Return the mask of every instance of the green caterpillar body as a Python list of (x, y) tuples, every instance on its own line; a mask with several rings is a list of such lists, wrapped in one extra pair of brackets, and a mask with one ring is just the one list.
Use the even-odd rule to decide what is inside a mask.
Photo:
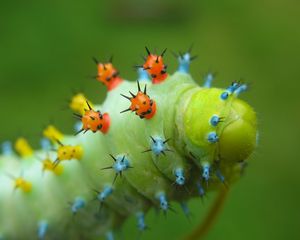
[[(200, 88), (188, 73), (177, 72), (158, 85), (143, 81), (139, 82), (142, 88), (147, 84), (147, 94), (156, 101), (157, 111), (152, 119), (141, 119), (133, 113), (119, 113), (128, 107), (128, 101), (119, 95), (135, 92), (137, 88), (136, 82), (125, 81), (113, 90), (109, 91), (106, 99), (102, 106), (93, 106), (94, 109), (109, 113), (111, 121), (110, 127), (107, 134), (89, 132), (75, 136), (63, 136), (63, 145), (82, 145), (83, 155), (81, 160), (62, 161), (58, 164), (64, 168), (62, 175), (56, 175), (50, 171), (41, 171), (42, 167), (38, 159), (48, 157), (54, 160), (57, 156), (55, 152), (35, 151), (35, 155), (22, 159), (14, 154), (0, 156), (0, 239), (30, 239), (34, 238), (65, 239), (92, 239), (105, 234), (111, 239), (110, 231), (119, 227), (127, 217), (133, 215), (137, 217), (139, 230), (145, 230), (144, 214), (152, 207), (165, 211), (169, 210), (171, 201), (182, 203), (197, 195), (202, 196), (205, 192), (218, 189), (235, 181), (241, 174), (243, 161), (246, 160), (256, 145), (256, 116), (251, 107), (241, 100), (232, 92), (224, 100), (222, 97), (226, 89), (209, 88)], [(26, 192), (15, 189), (11, 174), (15, 178), (21, 176), (32, 184), (32, 191)], [(213, 115), (222, 116), (223, 121), (212, 122)]]

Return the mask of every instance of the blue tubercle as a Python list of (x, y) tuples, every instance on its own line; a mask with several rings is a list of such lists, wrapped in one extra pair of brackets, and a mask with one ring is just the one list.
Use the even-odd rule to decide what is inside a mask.
[(237, 89), (241, 86), (240, 83), (236, 82), (233, 82), (227, 89), (227, 90), (229, 93), (230, 94), (234, 93)]
[(165, 151), (171, 151), (166, 147), (166, 143), (169, 139), (164, 140), (163, 138), (159, 137), (154, 137), (150, 136), (151, 138), (150, 149), (143, 152), (145, 152), (152, 151), (155, 155), (164, 154), (165, 156)]
[(176, 168), (174, 172), (174, 173), (176, 177), (176, 181), (175, 179), (176, 184), (177, 184), (181, 186), (185, 184), (185, 179), (184, 172), (182, 168)]
[(210, 178), (210, 165), (208, 163), (204, 163), (202, 167), (203, 168), (202, 172), (202, 176), (206, 182), (208, 182)]
[(147, 225), (145, 223), (145, 216), (143, 212), (137, 212), (136, 214), (137, 222), (137, 226), (139, 231), (143, 231), (147, 229)]
[(5, 155), (12, 155), (13, 153), (12, 143), (10, 141), (6, 141), (2, 143), (2, 154)]
[(220, 98), (223, 100), (227, 100), (230, 95), (235, 94), (237, 96), (242, 92), (246, 90), (247, 89), (247, 85), (246, 84), (242, 84), (239, 82), (234, 82), (221, 94)]
[(46, 138), (42, 138), (40, 141), (40, 145), (43, 150), (46, 151), (50, 151), (52, 147), (51, 144), (50, 140)]
[(189, 73), (190, 64), (192, 60), (191, 54), (188, 52), (182, 55), (178, 56), (178, 60), (179, 64), (178, 68), (178, 72), (185, 73)]
[(219, 125), (218, 124), (221, 120), (219, 116), (217, 115), (213, 115), (210, 120), (210, 124), (215, 127), (215, 126)]
[(38, 232), (37, 230), (38, 239), (44, 239), (48, 228), (48, 222), (45, 220), (41, 220), (38, 224)]
[(115, 162), (112, 167), (113, 167), (113, 168), (116, 172), (118, 174), (125, 170), (126, 170), (131, 167), (130, 166), (129, 159), (124, 155), (120, 156), (119, 154), (116, 158), (113, 158)]
[(160, 207), (163, 211), (167, 211), (169, 207), (168, 201), (167, 201), (165, 193), (161, 192), (159, 193), (158, 193), (156, 197), (159, 201), (160, 205)]
[(226, 91), (222, 93), (220, 97), (223, 101), (224, 100), (228, 99), (229, 95), (230, 94)]
[(150, 79), (147, 71), (142, 68), (137, 68), (138, 76), (138, 81), (141, 82), (145, 81), (146, 82), (151, 82), (151, 79)]
[(102, 191), (98, 193), (97, 198), (100, 202), (103, 202), (108, 196), (112, 194), (113, 190), (111, 186), (105, 186), (103, 190)]
[(210, 88), (212, 84), (212, 82), (214, 79), (214, 75), (212, 73), (208, 73), (204, 78), (205, 82), (203, 86), (203, 87), (208, 88)]
[(215, 143), (219, 141), (219, 138), (216, 132), (212, 131), (214, 132), (210, 132), (207, 136), (207, 140), (211, 143)]
[(80, 209), (84, 208), (86, 203), (85, 200), (81, 197), (76, 197), (72, 205), (71, 206), (71, 210), (73, 214), (76, 214)]
[(109, 231), (105, 234), (106, 240), (114, 240), (114, 236), (112, 231)]
[(238, 90), (235, 91), (236, 96), (237, 96), (241, 93), (247, 90), (248, 88), (247, 84), (243, 84), (239, 86), (240, 87), (236, 89)]

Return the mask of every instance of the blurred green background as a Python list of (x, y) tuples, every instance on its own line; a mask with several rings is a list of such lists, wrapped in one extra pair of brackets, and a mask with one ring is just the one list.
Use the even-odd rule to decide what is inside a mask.
[[(300, 195), (299, 172), (300, 168), (299, 143), (300, 130), (299, 126), (300, 114), (299, 88), (300, 84), (299, 72), (300, 54), (300, 2), (295, 0), (280, 1), (276, 0), (181, 1), (133, 0), (121, 1), (65, 1), (53, 0), (51, 1), (0, 1), (0, 105), (1, 111), (0, 140), (13, 140), (20, 135), (27, 136), (36, 147), (42, 127), (52, 122), (66, 133), (71, 133), (74, 122), (67, 107), (67, 101), (72, 95), (72, 91), (83, 90), (93, 102), (102, 102), (105, 96), (105, 90), (103, 86), (89, 77), (95, 75), (96, 69), (90, 57), (95, 56), (104, 61), (114, 54), (114, 63), (125, 78), (135, 80), (137, 75), (131, 66), (141, 62), (140, 54), (144, 54), (144, 46), (161, 51), (165, 47), (173, 51), (184, 50), (194, 43), (193, 53), (200, 55), (191, 68), (192, 76), (202, 84), (202, 76), (208, 71), (218, 72), (214, 85), (223, 87), (240, 78), (251, 84), (251, 90), (241, 96), (256, 108), (259, 121), (260, 138), (259, 147), (252, 157), (245, 177), (232, 187), (230, 196), (220, 217), (206, 239), (300, 239)], [(151, 229), (144, 234), (141, 239), (177, 239), (193, 229), (202, 218), (214, 198), (214, 194), (209, 194), (203, 204), (197, 199), (191, 201), (193, 216), (191, 223), (187, 220), (176, 205), (177, 214), (169, 213), (167, 219), (152, 212), (146, 219)], [(132, 219), (124, 225), (122, 236), (126, 239), (135, 239), (136, 235), (135, 223)], [(171, 73), (176, 69), (176, 61), (169, 50), (166, 59)]]

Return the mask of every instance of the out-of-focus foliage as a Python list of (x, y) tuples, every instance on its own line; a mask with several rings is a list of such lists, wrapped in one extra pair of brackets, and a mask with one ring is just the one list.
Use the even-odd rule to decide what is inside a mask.
[[(13, 139), (20, 135), (24, 135), (37, 145), (42, 127), (52, 121), (65, 132), (71, 132), (73, 121), (67, 107), (67, 100), (72, 94), (72, 90), (82, 90), (95, 102), (102, 102), (105, 96), (105, 88), (89, 77), (95, 75), (96, 68), (90, 57), (95, 56), (102, 60), (106, 60), (113, 54), (115, 64), (125, 78), (134, 80), (136, 75), (131, 66), (141, 62), (139, 55), (144, 53), (144, 46), (154, 49), (185, 50), (192, 43), (196, 44), (193, 51), (200, 56), (193, 64), (191, 70), (193, 76), (201, 84), (203, 75), (208, 71), (217, 71), (215, 85), (224, 87), (234, 80), (242, 79), (251, 84), (251, 90), (243, 96), (258, 112), (260, 135), (259, 147), (252, 158), (244, 178), (233, 187), (225, 209), (207, 239), (300, 239), (298, 205), (300, 200), (299, 171), (300, 167), (299, 140), (300, 130), (299, 91), (300, 83), (299, 79), (300, 43), (299, 17), (300, 5), (298, 1), (259, 0), (247, 1), (230, 0), (226, 1), (153, 1), (122, 0), (114, 1), (54, 1), (2, 1), (0, 5), (0, 106), (2, 110), (0, 140)], [(177, 214), (169, 213), (166, 220), (162, 215), (158, 216), (153, 212), (146, 217), (151, 229), (142, 235), (143, 239), (175, 239), (191, 230), (200, 220), (209, 207), (215, 195), (209, 194), (203, 203), (198, 199), (191, 202), (191, 210), (194, 216), (191, 222), (187, 221), (177, 206)], [(125, 224), (123, 235), (127, 237), (137, 233), (135, 223), (132, 219)], [(176, 69), (176, 62), (169, 51), (166, 57), (170, 73)]]

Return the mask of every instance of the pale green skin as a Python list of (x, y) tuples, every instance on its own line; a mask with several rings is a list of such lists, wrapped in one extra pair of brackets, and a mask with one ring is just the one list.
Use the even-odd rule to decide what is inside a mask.
[[(177, 72), (172, 76), (168, 77), (163, 83), (154, 85), (147, 83), (147, 94), (157, 102), (157, 112), (151, 120), (141, 119), (132, 112), (119, 113), (128, 107), (131, 103), (119, 94), (128, 95), (128, 91), (137, 92), (136, 82), (125, 81), (115, 89), (109, 92), (105, 101), (102, 106), (94, 106), (94, 109), (109, 113), (111, 120), (110, 131), (106, 134), (88, 132), (77, 136), (64, 136), (63, 144), (81, 145), (85, 151), (82, 160), (75, 160), (60, 162), (65, 167), (62, 176), (57, 176), (50, 172), (42, 172), (42, 166), (37, 157), (43, 157), (47, 154), (37, 150), (32, 158), (20, 159), (17, 155), (0, 157), (0, 239), (2, 234), (6, 239), (29, 238), (36, 236), (37, 224), (40, 220), (47, 220), (50, 225), (46, 236), (73, 239), (83, 238), (88, 239), (103, 235), (107, 231), (119, 227), (128, 216), (142, 211), (146, 213), (149, 208), (153, 206), (159, 209), (159, 202), (156, 197), (160, 193), (165, 193), (169, 201), (185, 201), (192, 197), (197, 195), (196, 183), (201, 175), (201, 163), (206, 162), (211, 164), (217, 159), (216, 148), (225, 156), (220, 163), (220, 168), (228, 184), (240, 176), (241, 168), (238, 162), (246, 159), (255, 147), (256, 129), (256, 120), (255, 113), (248, 105), (232, 96), (229, 100), (223, 101), (219, 97), (224, 90), (220, 89), (202, 89), (193, 80), (190, 75)], [(125, 154), (129, 160), (132, 168), (125, 170), (122, 178), (118, 177), (116, 182), (112, 185), (115, 174), (113, 169), (99, 170), (114, 164), (109, 154), (116, 156)], [(173, 152), (166, 152), (166, 156), (162, 155), (156, 156), (150, 152), (141, 153), (149, 148), (151, 141), (150, 136), (159, 136), (165, 139), (170, 138), (166, 146)], [(26, 180), (32, 182), (33, 188), (32, 193), (26, 194), (19, 190), (13, 191), (13, 181), (5, 174), (10, 173), (16, 177), (20, 176), (21, 172)], [(102, 190), (105, 185), (113, 186), (114, 192), (105, 201), (100, 213), (100, 218), (96, 219), (94, 215), (98, 212), (99, 200), (92, 201), (96, 195), (92, 189)], [(183, 168), (187, 179), (186, 187), (189, 193), (182, 187), (178, 188), (174, 187), (175, 178), (174, 170), (179, 167)], [(76, 216), (72, 215), (68, 203), (73, 201), (78, 195), (86, 199), (87, 206), (79, 211)], [(214, 113), (219, 113), (226, 118), (225, 123), (220, 123), (217, 129), (209, 125), (209, 119)], [(204, 187), (207, 192), (225, 186), (212, 174), (208, 187), (204, 183)], [(212, 130), (216, 130), (220, 137), (220, 144), (209, 143), (206, 139), (207, 133)], [(235, 121), (247, 122), (246, 126), (240, 124), (241, 128), (235, 131)], [(227, 125), (234, 129), (227, 134), (222, 134), (226, 129)], [(244, 145), (240, 144), (245, 137), (244, 128), (247, 136)], [(142, 90), (146, 82), (141, 82)], [(194, 160), (190, 152), (198, 158)], [(55, 153), (50, 153), (55, 160)]]

